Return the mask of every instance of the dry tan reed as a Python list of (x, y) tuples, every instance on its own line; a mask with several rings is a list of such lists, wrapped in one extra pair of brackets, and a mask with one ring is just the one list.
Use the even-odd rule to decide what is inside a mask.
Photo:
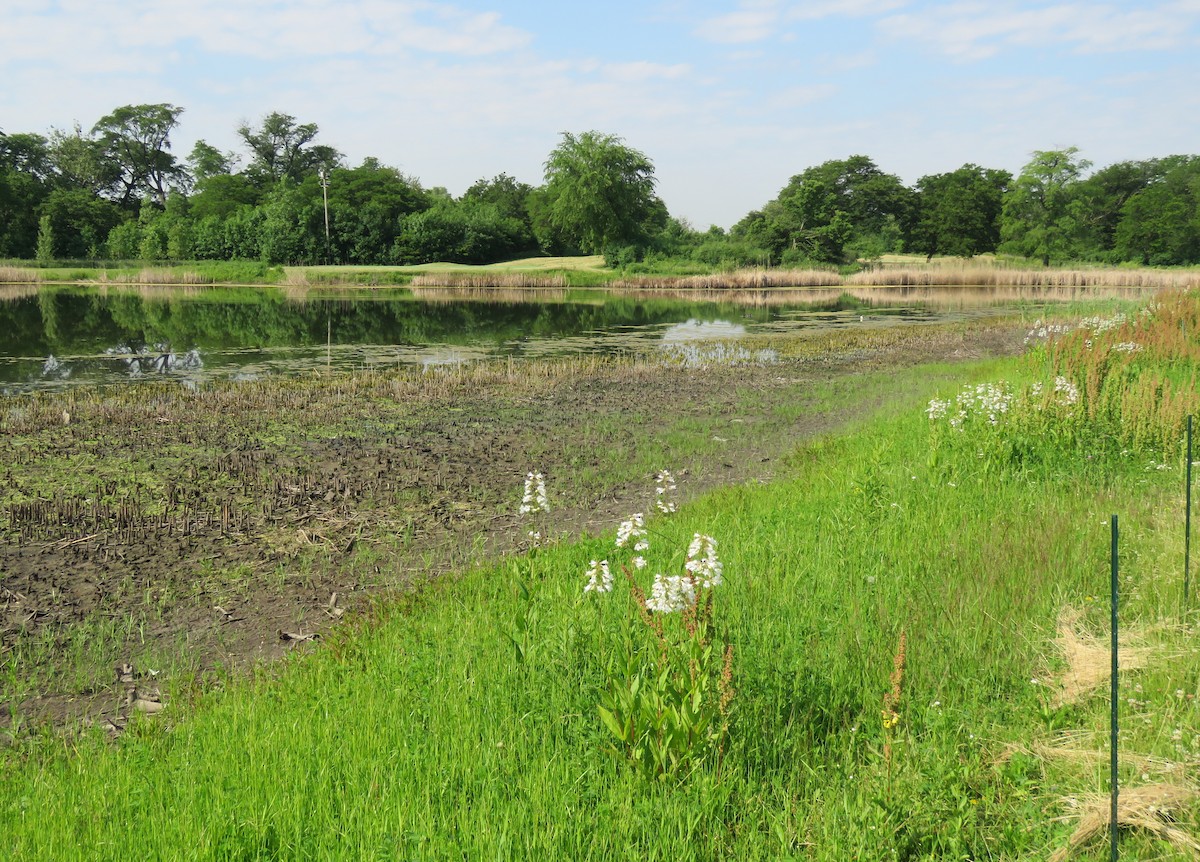
[(132, 280), (136, 283), (146, 285), (173, 285), (177, 284), (194, 285), (211, 283), (212, 280), (194, 271), (169, 268), (146, 268), (139, 271)]
[(1200, 286), (1200, 271), (1191, 270), (1115, 269), (1070, 269), (1066, 270), (1044, 269), (1006, 269), (987, 267), (914, 267), (870, 270), (854, 274), (844, 279), (847, 285), (916, 286), (1031, 287), (1080, 288), (1100, 287), (1154, 289), (1188, 288)]
[(664, 289), (705, 290), (756, 290), (766, 288), (793, 287), (828, 287), (842, 285), (842, 280), (837, 272), (826, 270), (748, 269), (728, 272), (689, 276), (637, 276), (614, 281), (609, 286), (621, 289), (659, 290)]
[(41, 280), (41, 273), (37, 270), (8, 266), (0, 266), (0, 283), (31, 283)]
[[(1111, 675), (1111, 653), (1108, 643), (1077, 630), (1083, 614), (1077, 609), (1067, 605), (1059, 614), (1055, 644), (1066, 664), (1055, 697), (1055, 705), (1063, 705), (1080, 701), (1108, 683)], [(1119, 637), (1121, 670), (1132, 670), (1145, 666), (1150, 654), (1149, 648), (1135, 644), (1139, 635), (1133, 634)]]
[[(1099, 730), (1093, 729), (1059, 733), (1054, 742), (1034, 742), (1027, 744), (1010, 744), (996, 760), (997, 764), (1005, 763), (1015, 754), (1019, 753), (1049, 762), (1055, 761), (1091, 770), (1108, 766), (1110, 759), (1110, 752), (1107, 747), (1107, 737), (1101, 742), (1098, 738)], [(1200, 761), (1171, 759), (1121, 750), (1120, 761), (1123, 766), (1147, 775), (1162, 776), (1185, 776), (1194, 772)]]
[(411, 287), (454, 287), (483, 289), (488, 288), (567, 288), (566, 277), (560, 274), (550, 276), (516, 272), (494, 272), (468, 273), (454, 272), (430, 273), (414, 276), (411, 282)]
[[(1200, 857), (1200, 841), (1176, 823), (1178, 813), (1194, 804), (1200, 795), (1193, 786), (1179, 784), (1159, 783), (1121, 790), (1118, 796), (1117, 824), (1120, 829), (1144, 831), (1171, 844), (1177, 849)], [(1063, 801), (1078, 811), (1079, 821), (1066, 846), (1059, 849), (1050, 858), (1050, 862), (1064, 862), (1084, 849), (1095, 840), (1109, 834), (1111, 818), (1111, 803), (1109, 795), (1096, 793), (1077, 798), (1069, 797)]]

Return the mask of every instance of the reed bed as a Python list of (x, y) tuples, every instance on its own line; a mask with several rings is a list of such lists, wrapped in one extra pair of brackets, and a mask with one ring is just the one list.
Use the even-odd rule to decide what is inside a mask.
[(681, 276), (641, 276), (616, 280), (609, 285), (615, 288), (630, 289), (747, 290), (784, 287), (826, 287), (839, 286), (844, 282), (836, 271), (809, 269), (804, 270), (788, 269), (748, 269), (705, 275)]
[(921, 267), (874, 270), (866, 271), (847, 276), (843, 282), (847, 285), (1014, 287), (1091, 288), (1098, 287), (1157, 289), (1187, 289), (1200, 286), (1200, 271), (1190, 270), (1118, 269), (1084, 269), (1050, 270), (1005, 269), (988, 267), (934, 268)]
[(566, 288), (568, 284), (565, 276), (561, 274), (548, 276), (525, 273), (494, 272), (484, 273), (465, 273), (444, 272), (425, 274), (414, 276), (411, 281), (411, 287), (449, 287), (478, 289), (489, 288)]
[(146, 285), (171, 285), (180, 284), (187, 285), (208, 284), (212, 283), (213, 279), (191, 270), (185, 270), (174, 268), (146, 268), (139, 271), (134, 277), (136, 283)]
[(40, 280), (41, 274), (37, 270), (8, 266), (0, 266), (0, 283), (32, 283)]

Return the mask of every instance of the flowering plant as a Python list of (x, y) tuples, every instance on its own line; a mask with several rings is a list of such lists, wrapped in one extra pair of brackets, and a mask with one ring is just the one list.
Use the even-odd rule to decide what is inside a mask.
[[(600, 629), (611, 659), (608, 685), (599, 698), (598, 709), (602, 722), (616, 740), (611, 751), (629, 760), (647, 777), (664, 778), (723, 749), (732, 698), (732, 647), (715, 633), (713, 591), (723, 584), (724, 566), (717, 553), (717, 542), (713, 537), (695, 532), (680, 574), (656, 573), (648, 594), (638, 582), (636, 573), (648, 565), (645, 555), (651, 548), (642, 513), (637, 513), (619, 526), (614, 551), (634, 554), (627, 562), (619, 562), (627, 588), (626, 613), (618, 617), (614, 626)], [(609, 559), (590, 561), (583, 592), (597, 597), (598, 610), (613, 602), (616, 585)], [(666, 485), (659, 474), (659, 487)]]

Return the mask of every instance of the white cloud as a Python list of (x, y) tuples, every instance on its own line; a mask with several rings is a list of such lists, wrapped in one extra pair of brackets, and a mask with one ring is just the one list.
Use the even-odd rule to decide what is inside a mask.
[(794, 20), (811, 20), (836, 16), (845, 17), (871, 17), (880, 15), (908, 5), (908, 0), (809, 0), (794, 4), (788, 10), (787, 16)]
[(832, 84), (816, 84), (818, 85), (797, 86), (783, 89), (772, 94), (766, 99), (766, 105), (769, 110), (776, 111), (794, 110), (830, 97), (837, 93), (839, 88)]
[(1111, 5), (1074, 3), (1054, 4), (1025, 8), (1012, 4), (955, 3), (888, 17), (879, 22), (881, 30), (896, 40), (911, 40), (930, 43), (956, 59), (980, 59), (988, 57), (1007, 47), (1059, 47), (1080, 52), (1104, 52), (1170, 49), (1183, 44), (1199, 12), (1185, 13), (1177, 4), (1128, 10)]
[(672, 80), (684, 77), (692, 70), (689, 64), (680, 64), (668, 65), (645, 61), (632, 62), (608, 64), (603, 67), (605, 75), (614, 80), (627, 83), (639, 83), (655, 79), (667, 79)]
[(726, 44), (740, 44), (761, 41), (771, 36), (776, 30), (779, 17), (777, 10), (769, 8), (746, 9), (708, 19), (700, 24), (694, 31), (695, 35), (710, 41)]
[(64, 0), (61, 14), (31, 13), (7, 16), (0, 44), (5, 47), (71, 45), (100, 56), (136, 48), (156, 55), (178, 45), (192, 45), (222, 55), (262, 59), (368, 53), (383, 54), (403, 49), (471, 57), (516, 50), (530, 43), (531, 34), (504, 24), (497, 12), (475, 13), (444, 4), (374, 0), (214, 0), (200, 4), (190, 0), (126, 0), (119, 15), (102, 3)]

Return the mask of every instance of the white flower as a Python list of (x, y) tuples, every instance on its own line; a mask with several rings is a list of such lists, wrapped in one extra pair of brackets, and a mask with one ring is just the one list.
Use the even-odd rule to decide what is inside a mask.
[(648, 610), (663, 613), (675, 613), (693, 605), (696, 601), (695, 582), (691, 576), (665, 576), (659, 572), (655, 577), (650, 596), (645, 603)]
[(528, 514), (540, 511), (550, 512), (543, 475), (539, 472), (529, 472), (525, 480), (523, 501), (519, 509), (519, 514)]
[(644, 557), (638, 555), (633, 558), (632, 562), (635, 568), (640, 570), (646, 567), (647, 563)]
[(946, 417), (950, 404), (949, 400), (942, 400), (935, 398), (930, 401), (925, 412), (931, 421), (934, 421)]
[(689, 546), (685, 568), (700, 585), (705, 588), (711, 588), (722, 584), (723, 565), (717, 555), (717, 541), (710, 536), (695, 533), (692, 541)]
[(1056, 376), (1054, 390), (1058, 397), (1059, 402), (1066, 405), (1071, 405), (1077, 403), (1079, 399), (1079, 391), (1077, 386), (1070, 380), (1062, 376)]
[(676, 490), (675, 480), (669, 471), (664, 470), (656, 474), (655, 505), (658, 511), (665, 514), (674, 513), (677, 509), (677, 505), (673, 500), (669, 499), (669, 495), (674, 494)]
[[(644, 539), (646, 533), (644, 526), (644, 519), (642, 513), (635, 513), (630, 518), (619, 525), (615, 543), (617, 548), (625, 547), (631, 539), (640, 540), (635, 545), (635, 550), (643, 551), (649, 548)], [(645, 545), (639, 548), (638, 545)]]
[(598, 561), (592, 560), (587, 574), (589, 579), (584, 588), (585, 593), (591, 591), (599, 593), (611, 592), (613, 588), (613, 578), (607, 560)]

